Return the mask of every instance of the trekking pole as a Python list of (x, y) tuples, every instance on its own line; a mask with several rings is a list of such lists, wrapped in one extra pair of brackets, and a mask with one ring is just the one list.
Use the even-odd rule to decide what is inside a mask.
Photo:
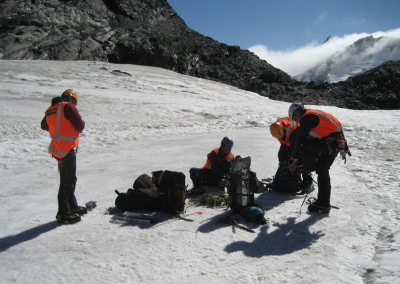
[(301, 211), (302, 207), (304, 204), (308, 195), (309, 194), (306, 194), (301, 205), (299, 213), (301, 216)]

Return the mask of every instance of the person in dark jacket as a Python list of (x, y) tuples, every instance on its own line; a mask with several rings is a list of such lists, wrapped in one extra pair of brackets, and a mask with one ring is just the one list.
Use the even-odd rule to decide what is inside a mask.
[(299, 194), (308, 194), (314, 190), (313, 181), (311, 174), (307, 172), (300, 174), (289, 170), (288, 163), (291, 156), (290, 139), (291, 136), (300, 125), (296, 122), (291, 120), (289, 116), (281, 117), (277, 121), (270, 125), (270, 131), (272, 136), (278, 139), (280, 143), (280, 147), (278, 154), (279, 165), (271, 185), (271, 189), (280, 192), (288, 192), (295, 193), (301, 191)]
[(317, 181), (318, 185), (318, 196), (315, 202), (311, 203), (308, 208), (309, 212), (316, 212), (329, 213), (331, 207), (330, 203), (331, 187), (329, 170), (339, 152), (346, 148), (348, 151), (347, 142), (344, 137), (341, 123), (335, 117), (329, 113), (321, 110), (307, 109), (301, 103), (293, 103), (289, 108), (288, 112), (291, 119), (301, 124), (291, 135), (290, 142), (292, 151), (289, 166), (293, 170), (297, 170), (303, 168), (302, 171), (316, 171), (318, 177)]
[(192, 180), (193, 184), (193, 188), (189, 190), (189, 193), (194, 194), (201, 194), (205, 193), (203, 186), (225, 187), (226, 183), (226, 177), (229, 173), (232, 163), (234, 159), (234, 155), (231, 151), (233, 144), (233, 140), (229, 137), (224, 137), (221, 142), (220, 147), (212, 150), (207, 156), (207, 160), (203, 168), (190, 168), (190, 176)]
[(68, 222), (69, 223), (75, 223), (81, 220), (80, 215), (87, 213), (86, 208), (78, 205), (75, 195), (76, 175), (76, 155), (79, 142), (79, 134), (83, 131), (85, 124), (76, 106), (78, 101), (77, 93), (73, 89), (68, 89), (59, 97), (52, 98), (52, 105), (46, 110), (45, 115), (41, 122), (41, 128), (49, 133), (52, 140), (49, 147), (49, 152), (58, 162), (58, 167), (60, 175), (60, 184), (58, 194), (58, 211), (55, 219), (60, 223)]

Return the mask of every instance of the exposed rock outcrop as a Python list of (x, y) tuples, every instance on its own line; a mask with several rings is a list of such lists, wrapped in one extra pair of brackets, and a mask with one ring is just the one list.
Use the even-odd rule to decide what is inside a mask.
[(390, 83), (378, 83), (386, 79), (379, 74), (393, 71), (398, 64), (394, 62), (389, 66), (382, 66), (379, 72), (373, 72), (368, 75), (367, 83), (356, 76), (338, 84), (331, 84), (320, 82), (303, 83), (293, 79), (286, 73), (274, 67), (247, 50), (243, 50), (236, 46), (229, 46), (204, 36), (189, 28), (165, 0), (0, 0), (0, 59), (94, 60), (154, 66), (165, 68), (184, 74), (214, 80), (278, 100), (291, 101), (295, 100), (310, 104), (323, 104), (362, 109), (389, 108), (399, 108), (399, 79), (397, 75), (390, 77)]

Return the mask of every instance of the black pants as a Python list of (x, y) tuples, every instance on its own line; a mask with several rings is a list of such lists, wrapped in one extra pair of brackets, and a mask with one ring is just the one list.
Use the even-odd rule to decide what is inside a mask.
[[(318, 201), (319, 205), (324, 206), (330, 206), (331, 187), (329, 170), (335, 159), (338, 154), (337, 143), (335, 142), (328, 144), (318, 139), (312, 139), (304, 142), (301, 148), (300, 154), (300, 158), (309, 161), (311, 165), (314, 162), (310, 162), (314, 159), (315, 163), (315, 170), (318, 176), (317, 180), (318, 184)], [(314, 169), (314, 165), (309, 167), (312, 172)]]
[(278, 153), (278, 158), (280, 167), (281, 166), (287, 166), (290, 156), (290, 148), (286, 145), (281, 143)]
[(60, 175), (60, 184), (58, 194), (58, 214), (63, 215), (67, 215), (72, 213), (71, 210), (78, 207), (77, 201), (75, 195), (75, 187), (77, 179), (76, 176), (76, 149), (74, 148), (62, 159), (58, 160), (58, 167)]

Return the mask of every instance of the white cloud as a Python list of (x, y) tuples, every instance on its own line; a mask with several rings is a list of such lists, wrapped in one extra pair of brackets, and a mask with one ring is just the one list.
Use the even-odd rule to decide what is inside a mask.
[(293, 76), (297, 75), (322, 62), (329, 57), (336, 53), (343, 51), (348, 46), (360, 39), (371, 35), (377, 38), (383, 36), (400, 38), (400, 28), (392, 30), (386, 31), (378, 31), (371, 34), (363, 33), (345, 35), (341, 37), (335, 36), (331, 37), (328, 41), (323, 44), (318, 43), (314, 41), (305, 46), (294, 49), (289, 49), (281, 51), (277, 51), (269, 50), (267, 46), (263, 45), (256, 45), (249, 48), (250, 51), (254, 53), (260, 58), (266, 60), (267, 62)]

